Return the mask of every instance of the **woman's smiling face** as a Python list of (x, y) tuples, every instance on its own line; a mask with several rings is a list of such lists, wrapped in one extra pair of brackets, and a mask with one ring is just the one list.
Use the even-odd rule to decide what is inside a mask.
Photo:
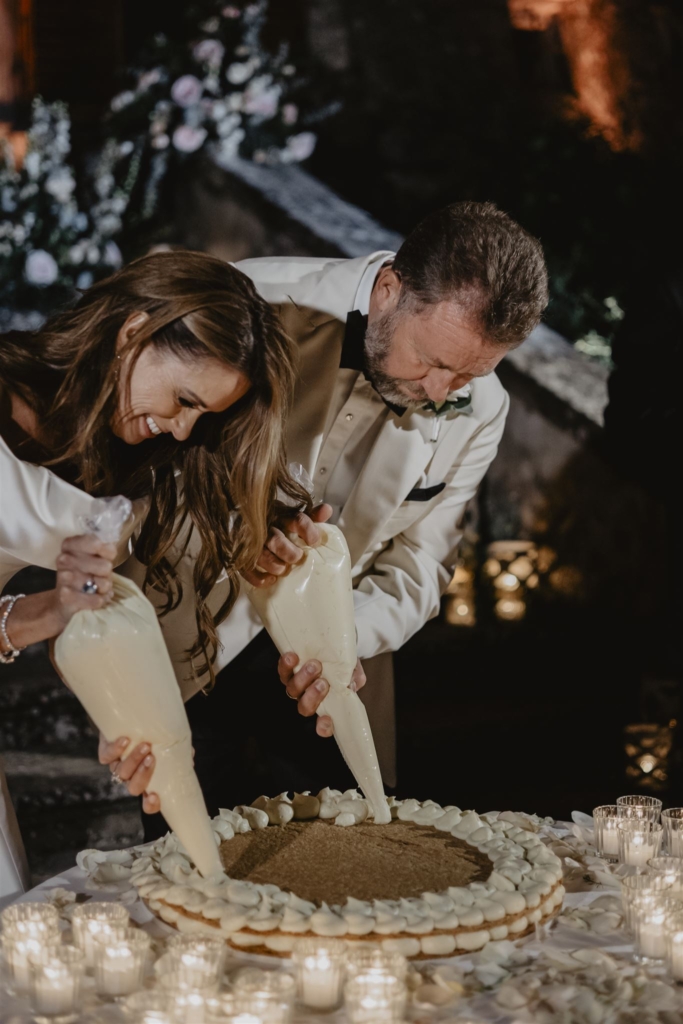
[[(126, 372), (127, 358), (122, 356), (121, 363), (118, 409), (111, 423), (113, 433), (127, 444), (134, 445), (165, 433), (171, 433), (178, 442), (188, 439), (200, 416), (207, 412), (222, 413), (246, 394), (251, 385), (247, 377), (240, 371), (210, 356), (180, 356), (168, 349), (150, 344), (141, 352), (130, 373)], [(120, 334), (121, 344), (125, 343), (130, 334), (129, 324), (133, 318), (129, 318)], [(137, 319), (132, 328), (137, 331), (143, 321)]]

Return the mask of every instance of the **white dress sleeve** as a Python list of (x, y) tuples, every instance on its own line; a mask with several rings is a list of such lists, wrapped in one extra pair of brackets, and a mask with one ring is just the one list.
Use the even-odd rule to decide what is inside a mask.
[(18, 570), (30, 564), (53, 570), (64, 539), (84, 532), (79, 524), (80, 517), (92, 514), (94, 498), (59, 478), (47, 468), (33, 465), (16, 458), (4, 441), (0, 438), (0, 592)]

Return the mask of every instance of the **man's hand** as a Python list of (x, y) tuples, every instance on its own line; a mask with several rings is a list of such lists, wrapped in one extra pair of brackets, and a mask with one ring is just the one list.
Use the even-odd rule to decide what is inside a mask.
[(147, 792), (147, 788), (151, 780), (155, 765), (155, 759), (151, 751), (151, 745), (147, 743), (139, 744), (125, 759), (120, 760), (129, 742), (128, 738), (122, 737), (110, 743), (100, 734), (98, 756), (100, 763), (109, 765), (112, 775), (127, 786), (129, 793), (134, 796), (143, 795), (142, 807), (145, 813), (152, 814), (160, 811), (160, 801), (157, 794)]
[[(329, 684), (321, 678), (322, 664), (315, 659), (294, 670), (299, 661), (298, 655), (290, 652), (281, 656), (278, 663), (278, 672), (287, 694), (291, 698), (297, 700), (299, 713), (305, 717), (309, 717), (316, 713), (319, 706), (329, 690)], [(333, 736), (333, 724), (330, 716), (320, 715), (316, 724), (316, 733), (323, 737)], [(365, 685), (366, 677), (359, 658), (352, 676), (351, 688), (357, 691)]]
[[(273, 585), (279, 577), (286, 575), (294, 564), (298, 563), (303, 557), (302, 549), (288, 539), (284, 531), (272, 527), (267, 543), (264, 547), (254, 570), (242, 572), (243, 578), (255, 587), (265, 587)], [(296, 534), (308, 546), (314, 547), (321, 543), (322, 535), (316, 524), (326, 522), (332, 514), (332, 507), (326, 504), (321, 504), (312, 510), (310, 517), (304, 513), (296, 514), (284, 524), (287, 532)]]

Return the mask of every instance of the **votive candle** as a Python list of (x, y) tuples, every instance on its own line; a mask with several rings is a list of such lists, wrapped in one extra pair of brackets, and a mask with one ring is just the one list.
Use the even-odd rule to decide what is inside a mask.
[(233, 983), (233, 987), (239, 1010), (254, 1015), (266, 1024), (286, 1024), (291, 1016), (296, 989), (296, 983), (292, 976), (282, 971), (262, 970), (255, 968), (248, 968), (241, 972)]
[(619, 820), (618, 807), (614, 805), (604, 805), (594, 808), (593, 812), (596, 846), (598, 855), (609, 860), (617, 860), (619, 855), (619, 843), (617, 825)]
[(407, 959), (399, 953), (388, 952), (376, 945), (360, 945), (348, 951), (347, 959), (346, 974), (348, 980), (360, 974), (369, 975), (389, 975), (394, 976), (401, 980), (405, 980), (407, 969)]
[(52, 946), (59, 944), (60, 940), (49, 925), (43, 925), (42, 933), (34, 924), (34, 935), (26, 935), (19, 927), (18, 923), (6, 924), (0, 937), (4, 959), (9, 975), (10, 982), (15, 990), (20, 993), (28, 991), (31, 972), (30, 957), (40, 954), (44, 950)]
[(401, 1020), (404, 1016), (406, 1001), (406, 987), (404, 982), (391, 975), (363, 974), (354, 976), (346, 985), (344, 991), (345, 1005), (351, 1024), (370, 1024), (375, 1021)]
[(640, 869), (645, 869), (649, 860), (658, 855), (662, 839), (663, 830), (661, 824), (656, 824), (646, 819), (629, 819), (618, 822), (619, 850), (619, 859), (621, 863)]
[(346, 945), (342, 940), (307, 937), (295, 941), (292, 957), (295, 968), (298, 996), (301, 1003), (311, 1009), (328, 1010), (336, 1008), (341, 1000), (346, 954)]
[(616, 801), (620, 817), (628, 819), (639, 819), (648, 820), (654, 823), (658, 822), (662, 809), (662, 801), (655, 797), (639, 794), (618, 797)]
[(48, 933), (59, 936), (59, 916), (55, 907), (50, 903), (25, 902), (12, 904), (4, 909), (0, 915), (3, 929), (13, 925), (18, 932), (30, 937), (41, 939)]
[(668, 969), (671, 976), (676, 982), (683, 983), (683, 910), (670, 914), (666, 924), (666, 960)]
[(75, 909), (71, 917), (74, 943), (84, 951), (87, 968), (93, 967), (94, 961), (94, 943), (96, 935), (107, 934), (111, 935), (113, 929), (127, 926), (129, 921), (128, 911), (120, 904), (109, 902), (96, 902), (78, 905)]
[(57, 1024), (75, 1020), (81, 1004), (82, 981), (85, 969), (85, 958), (82, 950), (70, 945), (57, 945), (43, 950), (31, 957), (31, 970), (29, 982), (29, 997), (37, 1022), (49, 1021), (53, 1024)]
[(661, 818), (664, 829), (664, 843), (669, 854), (674, 857), (683, 858), (683, 808), (672, 808), (662, 811)]
[(101, 933), (94, 937), (93, 962), (95, 986), (97, 993), (101, 996), (118, 999), (142, 988), (151, 944), (150, 936), (145, 932), (135, 928), (112, 928), (111, 934)]
[(653, 877), (661, 879), (663, 887), (667, 889), (667, 896), (683, 900), (683, 859), (670, 856), (659, 856), (651, 859), (647, 864), (647, 873)]

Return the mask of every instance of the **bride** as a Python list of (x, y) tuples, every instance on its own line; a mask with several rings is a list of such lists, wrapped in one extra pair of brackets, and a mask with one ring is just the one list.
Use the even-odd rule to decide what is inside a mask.
[[(194, 570), (199, 638), (189, 656), (210, 670), (216, 647), (216, 626), (228, 613), (238, 593), (237, 574), (254, 569), (274, 523), (307, 505), (308, 495), (288, 476), (284, 456), (284, 425), (293, 379), (292, 351), (274, 313), (245, 275), (221, 260), (194, 252), (165, 252), (142, 257), (88, 291), (74, 307), (57, 315), (36, 335), (10, 334), (0, 337), (0, 593), (18, 570), (30, 564), (58, 570), (55, 590), (33, 595), (5, 594), (0, 605), (0, 663), (12, 661), (27, 644), (56, 637), (77, 609), (99, 607), (108, 600), (112, 567), (127, 558), (135, 531), (134, 551), (147, 568), (145, 585), (163, 593), (167, 610), (182, 596), (170, 553), (182, 529), (190, 524), (202, 542)], [(138, 513), (119, 551), (79, 534), (96, 496), (122, 493), (134, 500)], [(0, 898), (20, 891), (27, 878), (20, 837), (0, 770)], [(142, 793), (152, 772), (149, 751), (137, 748), (127, 780), (132, 793)], [(227, 600), (214, 617), (205, 600), (224, 571), (232, 585)], [(158, 811), (158, 798), (147, 795), (145, 810)], [(124, 737), (112, 749), (124, 749)]]

